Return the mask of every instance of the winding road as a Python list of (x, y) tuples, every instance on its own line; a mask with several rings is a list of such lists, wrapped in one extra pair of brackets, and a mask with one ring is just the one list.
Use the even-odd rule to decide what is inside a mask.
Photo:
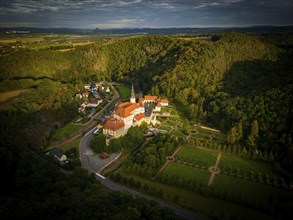
[[(89, 174), (94, 173), (96, 174), (96, 179), (100, 181), (104, 186), (115, 191), (121, 191), (127, 192), (133, 195), (134, 196), (141, 196), (149, 200), (153, 200), (157, 201), (160, 205), (160, 206), (172, 209), (177, 215), (186, 219), (193, 220), (204, 220), (205, 218), (199, 214), (189, 210), (184, 209), (176, 205), (166, 201), (147, 195), (129, 188), (116, 183), (108, 179), (99, 174), (97, 170), (92, 165), (89, 160), (89, 156), (93, 155), (93, 152), (89, 146), (90, 142), (95, 136), (94, 134), (95, 128), (94, 128), (89, 131), (83, 136), (79, 145), (79, 152), (81, 164), (82, 167), (87, 170)], [(112, 100), (111, 105), (108, 105), (109, 108), (119, 101), (119, 98), (117, 98)]]
[[(186, 219), (195, 220), (201, 220), (205, 218), (199, 214), (189, 210), (184, 209), (172, 203), (153, 197), (134, 190), (116, 183), (103, 176), (99, 174), (97, 169), (90, 163), (89, 156), (94, 154), (92, 150), (89, 145), (91, 140), (95, 137), (94, 132), (96, 128), (95, 126), (94, 128), (87, 132), (82, 138), (79, 145), (79, 151), (81, 166), (88, 171), (89, 174), (94, 173), (96, 174), (96, 178), (106, 187), (115, 191), (127, 192), (134, 196), (141, 196), (149, 200), (154, 200), (158, 202), (160, 206), (172, 209), (179, 216)], [(110, 102), (112, 103), (106, 106), (109, 108), (119, 101), (119, 98), (117, 98), (117, 92), (114, 87), (114, 93), (116, 97)], [(107, 109), (103, 109), (104, 112)]]
[(184, 209), (176, 205), (166, 201), (147, 195), (116, 183), (104, 177), (97, 173), (97, 172), (91, 164), (90, 164), (88, 156), (92, 155), (94, 153), (93, 152), (89, 146), (90, 141), (95, 137), (93, 133), (95, 129), (93, 129), (87, 133), (82, 139), (79, 146), (79, 152), (81, 164), (82, 167), (87, 170), (89, 174), (94, 173), (96, 174), (96, 179), (100, 181), (103, 185), (115, 191), (121, 191), (127, 192), (133, 195), (134, 196), (141, 196), (149, 200), (154, 200), (156, 201), (163, 207), (169, 208), (173, 210), (177, 215), (186, 219), (193, 220), (204, 220), (205, 218), (199, 214), (189, 210)]

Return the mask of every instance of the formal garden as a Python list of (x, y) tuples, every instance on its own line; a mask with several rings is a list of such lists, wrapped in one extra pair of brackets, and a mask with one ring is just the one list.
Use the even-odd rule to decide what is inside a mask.
[[(279, 176), (274, 173), (271, 163), (275, 157), (269, 152), (248, 152), (246, 149), (226, 144), (226, 135), (214, 129), (210, 129), (204, 126), (192, 124), (181, 119), (177, 111), (175, 115), (171, 114), (167, 117), (158, 114), (157, 119), (160, 123), (157, 127), (169, 131), (165, 137), (156, 137), (148, 141), (146, 145), (132, 153), (130, 157), (126, 160), (120, 168), (109, 175), (113, 180), (129, 186), (138, 190), (176, 203), (187, 208), (205, 213), (210, 216), (222, 216), (223, 219), (228, 218), (244, 219), (249, 216), (255, 216), (255, 219), (263, 218), (270, 219), (265, 213), (271, 208), (275, 197), (286, 193), (284, 180)], [(173, 113), (177, 110), (171, 106), (163, 111)], [(225, 210), (230, 210), (231, 216), (225, 216)], [(213, 208), (203, 205), (205, 204), (214, 204)]]

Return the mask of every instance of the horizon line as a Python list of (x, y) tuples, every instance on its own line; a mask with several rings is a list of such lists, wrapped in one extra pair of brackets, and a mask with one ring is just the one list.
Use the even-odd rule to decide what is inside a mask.
[(116, 27), (102, 28), (98, 27), (94, 28), (71, 27), (40, 27), (26, 26), (6, 27), (0, 27), (0, 29), (6, 29), (21, 28), (25, 28), (44, 29), (66, 29), (85, 30), (110, 30), (117, 29), (115, 30), (128, 29), (174, 29), (196, 29), (215, 28), (243, 28), (262, 27), (288, 27), (293, 26), (293, 24), (280, 25), (278, 24), (256, 24), (258, 25), (254, 25), (234, 26), (198, 26), (200, 27), (188, 26), (180, 27), (180, 26), (160, 27), (128, 27), (114, 28)]

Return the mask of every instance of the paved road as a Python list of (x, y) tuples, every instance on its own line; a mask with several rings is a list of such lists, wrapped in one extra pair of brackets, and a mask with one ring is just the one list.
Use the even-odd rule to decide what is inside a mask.
[(166, 207), (171, 209), (174, 210), (177, 215), (186, 219), (195, 220), (201, 220), (205, 219), (204, 217), (199, 214), (182, 208), (176, 205), (153, 197), (136, 191), (127, 187), (123, 186), (112, 181), (96, 173), (98, 172), (94, 169), (94, 168), (90, 163), (88, 157), (88, 156), (94, 154), (89, 146), (89, 144), (92, 138), (94, 138), (94, 129), (90, 131), (82, 138), (82, 139), (79, 146), (79, 150), (80, 156), (81, 166), (87, 170), (89, 174), (93, 173), (97, 174), (96, 177), (103, 185), (113, 190), (118, 191), (125, 191), (135, 196), (141, 196), (149, 200), (154, 200), (158, 202), (162, 207)]
[(67, 138), (64, 140), (59, 141), (51, 145), (46, 149), (50, 149), (62, 146), (66, 144), (69, 144), (73, 142), (81, 136), (82, 136), (82, 133), (96, 125), (94, 122), (94, 120), (99, 119), (108, 109), (112, 109), (115, 105), (120, 99), (120, 95), (116, 89), (111, 85), (112, 90), (114, 95), (113, 96), (110, 102), (105, 106), (98, 112), (94, 115), (92, 117), (87, 123), (85, 123), (83, 127), (79, 130), (73, 134), (72, 134)]

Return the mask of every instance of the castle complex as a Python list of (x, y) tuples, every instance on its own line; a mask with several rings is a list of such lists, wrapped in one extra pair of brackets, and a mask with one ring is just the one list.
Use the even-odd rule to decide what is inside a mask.
[[(144, 98), (140, 98), (138, 103), (136, 103), (136, 100), (133, 85), (132, 86), (131, 93), (130, 102), (126, 102), (118, 104), (115, 108), (114, 113), (112, 117), (106, 120), (103, 126), (103, 134), (110, 138), (117, 138), (122, 136), (126, 134), (129, 128), (133, 126), (140, 126), (142, 122), (146, 122), (149, 124), (156, 124), (156, 114), (152, 113), (155, 111), (160, 111), (162, 106), (168, 106), (168, 99), (160, 99), (156, 96), (145, 96)], [(156, 105), (155, 109), (151, 108), (151, 103)]]

